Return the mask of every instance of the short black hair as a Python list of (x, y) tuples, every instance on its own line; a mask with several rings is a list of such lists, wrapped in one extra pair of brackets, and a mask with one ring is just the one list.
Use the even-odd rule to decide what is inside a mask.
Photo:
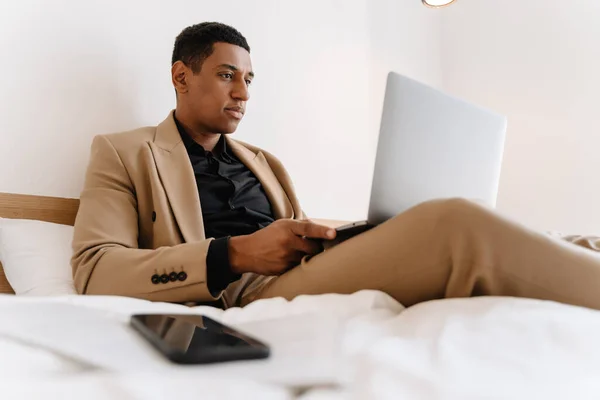
[(250, 52), (250, 48), (244, 36), (236, 29), (228, 25), (217, 22), (203, 22), (185, 28), (177, 37), (175, 41), (172, 57), (172, 66), (176, 61), (181, 61), (196, 73), (200, 71), (202, 64), (212, 53), (214, 49), (213, 44), (220, 42), (229, 43), (243, 48)]

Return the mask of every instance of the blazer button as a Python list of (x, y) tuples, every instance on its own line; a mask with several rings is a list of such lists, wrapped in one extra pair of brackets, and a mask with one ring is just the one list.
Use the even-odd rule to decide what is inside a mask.
[(160, 276), (158, 274), (154, 274), (151, 278), (151, 282), (154, 284), (159, 284), (161, 281)]
[(185, 281), (187, 278), (187, 273), (183, 271), (181, 272), (179, 272), (178, 277), (179, 281)]
[(169, 282), (169, 276), (165, 274), (161, 275), (160, 279), (161, 283), (165, 284)]
[(169, 274), (169, 278), (171, 282), (173, 282), (177, 281), (178, 277), (178, 274), (176, 272), (172, 272)]

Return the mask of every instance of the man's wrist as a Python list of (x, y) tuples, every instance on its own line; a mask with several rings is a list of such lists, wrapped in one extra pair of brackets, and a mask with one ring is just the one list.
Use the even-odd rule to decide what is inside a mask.
[(230, 284), (239, 279), (242, 276), (233, 272), (230, 265), (228, 243), (231, 237), (222, 237), (214, 240), (210, 242), (209, 248), (207, 253), (206, 262), (207, 285), (211, 294), (215, 297)]
[(245, 236), (236, 236), (230, 238), (228, 246), (229, 257), (229, 261), (232, 272), (237, 274), (241, 274), (246, 272), (250, 272), (248, 269), (245, 253), (243, 249), (245, 240)]

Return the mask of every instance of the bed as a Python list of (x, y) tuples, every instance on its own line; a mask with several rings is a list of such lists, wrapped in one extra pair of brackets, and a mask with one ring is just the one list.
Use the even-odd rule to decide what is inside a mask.
[[(79, 205), (79, 199), (29, 195), (6, 193), (0, 193), (0, 218), (24, 219), (37, 220), (73, 226)], [(1, 262), (0, 264), (0, 294), (15, 294), (7, 280)]]
[[(52, 296), (15, 296), (0, 267), (0, 360), (1, 398), (114, 399), (210, 398), (311, 399), (587, 399), (600, 399), (600, 312), (551, 302), (508, 298), (480, 298), (431, 301), (407, 309), (383, 292), (364, 291), (349, 295), (301, 296), (290, 302), (280, 299), (260, 300), (243, 309), (235, 308), (224, 311), (205, 306), (191, 307), (113, 296), (56, 295)], [(128, 327), (128, 317), (137, 312), (176, 312), (205, 314), (265, 340), (272, 346), (273, 356), (267, 361), (237, 362), (211, 366), (178, 367), (167, 362)], [(73, 224), (79, 200), (0, 193), (0, 218), (40, 220), (68, 225)]]

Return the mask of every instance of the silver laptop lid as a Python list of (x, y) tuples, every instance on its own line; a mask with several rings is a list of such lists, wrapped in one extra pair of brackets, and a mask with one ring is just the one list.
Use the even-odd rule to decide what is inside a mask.
[(458, 99), (406, 77), (391, 72), (388, 76), (377, 150), (368, 219), (370, 223), (378, 224), (422, 202), (433, 199), (459, 197), (481, 201), (493, 207), (496, 203), (507, 123), (505, 117)]

